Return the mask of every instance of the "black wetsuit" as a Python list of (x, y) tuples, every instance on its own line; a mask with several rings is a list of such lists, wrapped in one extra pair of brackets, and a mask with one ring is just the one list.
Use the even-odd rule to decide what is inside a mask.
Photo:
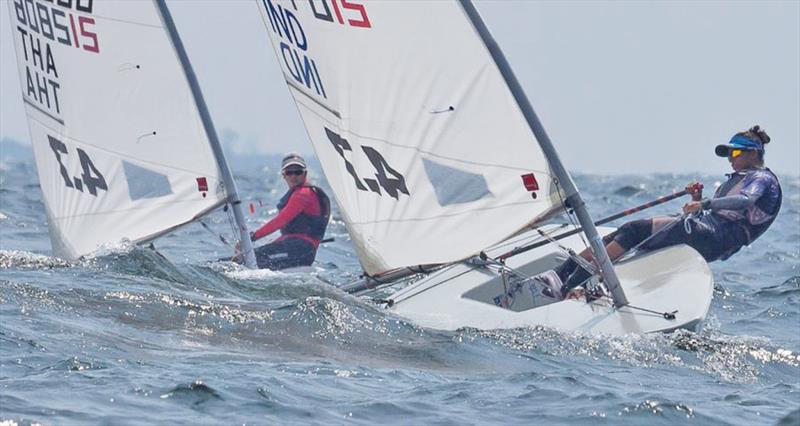
[(777, 177), (768, 169), (762, 168), (728, 174), (729, 179), (718, 188), (713, 198), (702, 202), (704, 213), (697, 215), (692, 215), (685, 219), (678, 217), (664, 228), (654, 229), (654, 219), (647, 219), (626, 223), (612, 235), (613, 240), (627, 250), (645, 241), (639, 248), (647, 250), (653, 250), (677, 244), (687, 244), (699, 252), (706, 261), (725, 260), (745, 246), (750, 244), (766, 231), (777, 216), (782, 202), (782, 192)]
[[(776, 218), (782, 204), (782, 191), (777, 178), (767, 167), (728, 174), (728, 180), (717, 189), (713, 198), (702, 201), (703, 212), (686, 218), (679, 216), (672, 218), (651, 218), (628, 222), (604, 238), (605, 244), (615, 241), (626, 250), (636, 247), (645, 250), (654, 250), (678, 244), (686, 244), (698, 251), (706, 261), (725, 260), (745, 246), (750, 244), (766, 231)], [(555, 270), (564, 283), (562, 293), (580, 284), (590, 275), (576, 264), (571, 258)]]

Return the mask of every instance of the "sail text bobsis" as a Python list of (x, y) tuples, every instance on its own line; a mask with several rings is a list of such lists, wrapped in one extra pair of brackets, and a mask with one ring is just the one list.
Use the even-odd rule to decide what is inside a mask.
[[(285, 70), (296, 83), (304, 86), (318, 95), (327, 99), (324, 82), (316, 61), (309, 54), (309, 39), (297, 15), (299, 9), (298, 4), (304, 3), (299, 0), (291, 1), (293, 10), (275, 4), (270, 0), (262, 0), (270, 25), (271, 30), (280, 38), (279, 56)], [(371, 24), (364, 5), (357, 2), (345, 0), (308, 0), (307, 4), (314, 18), (334, 24), (362, 28), (371, 28)]]
[[(15, 35), (19, 42), (23, 71), (22, 76), (23, 97), (26, 103), (63, 125), (63, 111), (60, 96), (64, 88), (61, 83), (58, 64), (58, 53), (68, 49), (75, 49), (82, 54), (100, 54), (101, 50), (100, 38), (95, 28), (95, 19), (91, 16), (94, 0), (13, 0), (14, 17), (16, 21)], [(85, 192), (97, 197), (99, 190), (108, 190), (107, 182), (84, 149), (78, 148), (71, 150), (60, 138), (48, 134), (48, 140), (65, 186), (80, 192)], [(78, 156), (81, 170), (80, 176), (72, 176), (67, 167), (70, 154)]]
[(93, 0), (13, 0), (17, 26), (15, 36), (19, 38), (25, 67), (22, 85), (26, 101), (52, 115), (60, 116), (62, 112), (59, 100), (59, 94), (62, 88), (59, 79), (58, 67), (53, 44), (57, 43), (94, 54), (100, 54), (100, 40), (94, 29), (95, 19), (87, 15), (92, 13)]

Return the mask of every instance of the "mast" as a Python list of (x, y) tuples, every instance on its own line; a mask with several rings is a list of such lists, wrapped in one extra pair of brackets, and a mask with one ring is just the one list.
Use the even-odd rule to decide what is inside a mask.
[(594, 258), (599, 266), (601, 274), (612, 295), (616, 308), (629, 304), (627, 300), (601, 238), (587, 209), (573, 181), (561, 162), (556, 151), (504, 55), (470, 0), (459, 0), (467, 16), (487, 48), (499, 69), (530, 128), (534, 134), (556, 177), (566, 192), (566, 204), (576, 212), (579, 221), (589, 241)]
[(160, 14), (188, 81), (191, 91), (214, 155), (221, 172), (223, 182), (228, 197), (228, 201), (233, 210), (235, 221), (240, 233), (240, 239), (241, 249), (244, 254), (244, 264), (251, 269), (257, 267), (252, 244), (241, 207), (241, 201), (231, 172), (229, 168), (219, 141), (218, 136), (203, 96), (198, 82), (165, 0), (153, 0)]

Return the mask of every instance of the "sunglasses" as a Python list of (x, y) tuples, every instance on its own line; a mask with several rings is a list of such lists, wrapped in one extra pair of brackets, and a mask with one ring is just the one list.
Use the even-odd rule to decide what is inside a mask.
[(730, 158), (735, 158), (741, 155), (744, 151), (745, 150), (739, 149), (732, 149), (734, 150), (730, 150), (728, 155), (729, 155)]
[(286, 177), (287, 176), (291, 175), (298, 176), (305, 174), (307, 172), (304, 170), (284, 170), (283, 173)]

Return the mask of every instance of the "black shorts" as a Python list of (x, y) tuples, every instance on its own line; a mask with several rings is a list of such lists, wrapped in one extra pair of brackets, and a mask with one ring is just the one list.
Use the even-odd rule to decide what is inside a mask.
[[(690, 218), (687, 225), (682, 218), (677, 217), (649, 240), (643, 243), (640, 248), (644, 250), (654, 250), (680, 244), (686, 244), (698, 251), (706, 261), (724, 260), (737, 251), (745, 244), (746, 238), (745, 232), (735, 223), (715, 217), (712, 213), (696, 218)], [(626, 223), (615, 232), (613, 239), (626, 249), (629, 249), (653, 235), (653, 219), (646, 219)]]
[(316, 249), (313, 244), (303, 239), (290, 237), (285, 239), (261, 246), (254, 249), (255, 254), (258, 267), (264, 269), (279, 270), (294, 267), (311, 265), (315, 259)]

